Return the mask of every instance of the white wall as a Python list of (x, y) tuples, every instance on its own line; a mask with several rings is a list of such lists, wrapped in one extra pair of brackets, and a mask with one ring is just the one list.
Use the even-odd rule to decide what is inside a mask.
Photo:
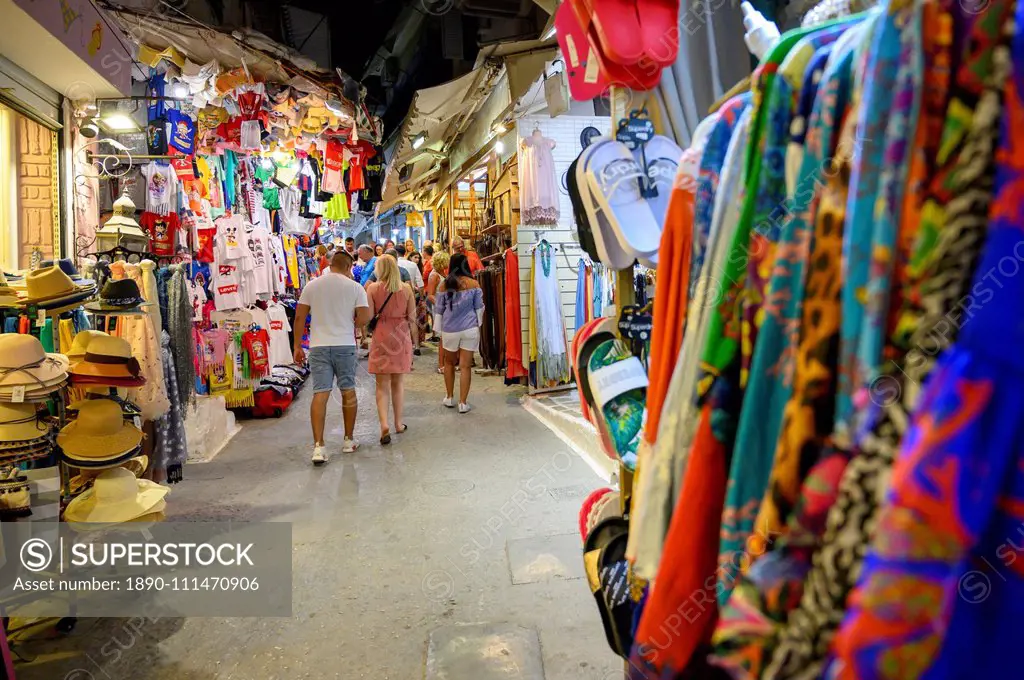
[[(607, 117), (565, 115), (552, 119), (546, 113), (524, 117), (518, 120), (517, 131), (519, 141), (532, 134), (536, 126), (544, 136), (557, 142), (553, 152), (557, 184), (560, 190), (560, 216), (557, 226), (535, 226), (521, 223), (516, 236), (517, 251), (519, 255), (524, 364), (528, 369), (529, 355), (528, 328), (531, 254), (529, 248), (542, 237), (560, 248), (556, 258), (567, 337), (570, 344), (575, 331), (575, 306), (578, 276), (577, 265), (583, 252), (578, 243), (570, 199), (564, 183), (564, 178), (569, 166), (581, 153), (580, 136), (585, 127), (595, 127), (604, 135), (610, 134), (611, 120)], [(523, 159), (520, 154), (519, 165), (520, 189), (522, 192)]]

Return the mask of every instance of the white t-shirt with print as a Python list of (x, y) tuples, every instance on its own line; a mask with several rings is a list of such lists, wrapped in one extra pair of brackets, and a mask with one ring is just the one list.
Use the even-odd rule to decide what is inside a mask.
[(279, 304), (270, 304), (266, 312), (269, 320), (270, 354), (271, 364), (275, 366), (280, 365), (289, 365), (293, 363), (293, 358), (289, 336), (291, 328), (284, 306)]
[(327, 270), (323, 274), (307, 283), (301, 292), (299, 304), (309, 305), (311, 318), (310, 327), (310, 347), (355, 346), (355, 309), (361, 307), (369, 307), (365, 290), (355, 281), (345, 276)]
[(178, 181), (173, 169), (169, 164), (160, 164), (156, 162), (151, 162), (142, 167), (142, 173), (145, 179), (146, 187), (146, 210), (161, 215), (165, 215), (175, 212), (177, 188)]

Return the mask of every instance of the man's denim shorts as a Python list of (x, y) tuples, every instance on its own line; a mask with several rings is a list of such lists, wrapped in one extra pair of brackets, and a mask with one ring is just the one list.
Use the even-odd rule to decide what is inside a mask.
[(311, 348), (309, 352), (309, 362), (315, 393), (332, 391), (335, 383), (342, 390), (348, 390), (355, 389), (356, 384), (355, 375), (357, 363), (356, 346), (321, 346)]

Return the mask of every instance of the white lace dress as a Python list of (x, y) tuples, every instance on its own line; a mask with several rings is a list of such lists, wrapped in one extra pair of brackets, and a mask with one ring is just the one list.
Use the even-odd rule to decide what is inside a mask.
[(521, 223), (528, 225), (556, 225), (559, 218), (559, 196), (554, 161), (552, 153), (555, 142), (536, 131), (522, 141), (519, 168)]

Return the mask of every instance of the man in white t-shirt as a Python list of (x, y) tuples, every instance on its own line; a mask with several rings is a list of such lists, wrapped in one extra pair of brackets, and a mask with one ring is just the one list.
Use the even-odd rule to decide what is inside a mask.
[(421, 273), (417, 265), (408, 259), (408, 254), (404, 245), (398, 244), (395, 249), (399, 257), (397, 258), (399, 267), (408, 273), (415, 292), (419, 294), (424, 287), (424, 281)]
[(314, 386), (314, 394), (310, 413), (314, 440), (313, 465), (321, 465), (329, 460), (323, 437), (325, 426), (327, 405), (335, 383), (341, 389), (345, 434), (343, 453), (353, 453), (358, 446), (353, 436), (357, 412), (357, 400), (355, 388), (356, 352), (355, 328), (364, 326), (370, 321), (371, 315), (365, 290), (351, 278), (352, 258), (345, 251), (335, 252), (331, 260), (330, 269), (312, 280), (303, 288), (296, 310), (294, 340), (294, 361), (301, 365), (307, 359), (301, 343), (306, 317), (310, 316), (310, 341), (309, 364)]

